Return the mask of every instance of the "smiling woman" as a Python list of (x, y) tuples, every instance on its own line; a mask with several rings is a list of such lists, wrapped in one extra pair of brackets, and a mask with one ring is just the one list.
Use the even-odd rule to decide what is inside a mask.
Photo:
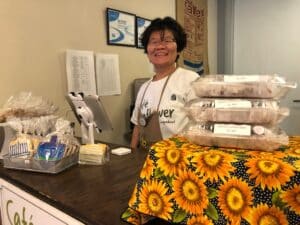
[(187, 35), (182, 27), (177, 21), (170, 17), (163, 18), (159, 18), (152, 20), (151, 24), (147, 27), (141, 36), (141, 42), (144, 47), (144, 51), (154, 68), (154, 73), (153, 77), (142, 85), (137, 96), (135, 106), (131, 120), (132, 123), (135, 124), (131, 141), (131, 148), (136, 149), (140, 143), (140, 148), (147, 148), (152, 144), (158, 141), (171, 136), (180, 132), (188, 122), (187, 115), (181, 109), (186, 102), (196, 97), (195, 96), (190, 85), (199, 75), (192, 71), (177, 67), (177, 62), (180, 53), (186, 46), (186, 39)]
[[(161, 31), (155, 31), (151, 34), (147, 47), (147, 53), (149, 60), (154, 66), (156, 70), (157, 71), (164, 71), (162, 72), (158, 72), (155, 75), (154, 80), (158, 80), (166, 76), (166, 72), (164, 72), (166, 67), (170, 67), (168, 68), (172, 73), (175, 69), (175, 67), (174, 63), (177, 59), (178, 54), (177, 51), (177, 45), (174, 39), (172, 32), (168, 30), (166, 30), (162, 33)], [(163, 46), (163, 48), (159, 47)]]

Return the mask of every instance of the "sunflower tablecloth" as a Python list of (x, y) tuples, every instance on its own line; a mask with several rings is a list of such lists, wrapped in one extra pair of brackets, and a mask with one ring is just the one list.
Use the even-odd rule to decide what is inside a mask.
[(173, 223), (193, 225), (199, 224), (204, 225), (225, 225), (229, 224), (244, 225), (300, 225), (300, 136), (290, 137), (289, 146), (277, 150), (273, 152), (241, 150), (199, 146), (188, 142), (185, 138), (177, 136), (157, 143), (150, 149), (147, 157), (128, 204), (129, 206), (120, 217), (125, 221), (137, 225), (144, 223), (153, 217), (157, 217)]

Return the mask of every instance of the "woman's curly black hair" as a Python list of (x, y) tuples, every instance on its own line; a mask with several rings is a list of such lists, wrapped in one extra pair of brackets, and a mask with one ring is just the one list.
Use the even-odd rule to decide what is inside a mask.
[(187, 41), (187, 37), (186, 33), (181, 25), (174, 19), (170, 17), (166, 17), (162, 19), (160, 18), (153, 19), (151, 23), (145, 30), (142, 34), (141, 37), (141, 42), (144, 47), (144, 52), (147, 53), (147, 47), (150, 37), (150, 36), (153, 32), (160, 31), (162, 32), (162, 35), (164, 35), (164, 31), (167, 30), (171, 31), (175, 39), (177, 46), (177, 52), (181, 52), (186, 46)]

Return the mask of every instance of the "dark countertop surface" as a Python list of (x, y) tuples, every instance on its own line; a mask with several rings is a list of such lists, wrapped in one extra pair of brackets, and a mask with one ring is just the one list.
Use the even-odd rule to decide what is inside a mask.
[(128, 224), (120, 220), (121, 213), (127, 208), (127, 204), (130, 197), (139, 174), (148, 152), (137, 150), (128, 155), (118, 156), (110, 154), (110, 160), (107, 164), (98, 166), (86, 165), (75, 165), (57, 174), (50, 174), (26, 171), (10, 169), (4, 168), (2, 159), (0, 165), (0, 177), (25, 191), (49, 204), (71, 216), (85, 224), (90, 225), (117, 225)]

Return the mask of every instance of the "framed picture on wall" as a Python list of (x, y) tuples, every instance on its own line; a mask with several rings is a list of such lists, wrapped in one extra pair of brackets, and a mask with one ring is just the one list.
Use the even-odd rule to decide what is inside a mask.
[(108, 7), (106, 11), (107, 31), (107, 44), (110, 45), (119, 45), (124, 46), (135, 47), (136, 45), (136, 27), (135, 17), (137, 17), (133, 14), (114, 9), (109, 8)]
[(151, 21), (151, 20), (137, 16), (136, 17), (136, 47), (139, 48), (143, 48), (141, 41), (141, 36), (145, 29), (150, 25)]

